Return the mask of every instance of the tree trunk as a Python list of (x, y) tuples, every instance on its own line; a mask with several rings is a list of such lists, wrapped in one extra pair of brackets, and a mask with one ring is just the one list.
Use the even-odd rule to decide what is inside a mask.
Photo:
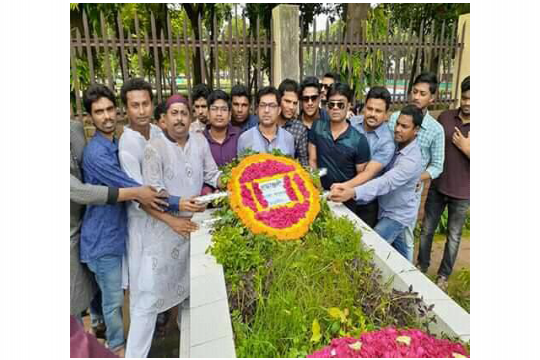
[(353, 39), (357, 39), (359, 36), (362, 41), (363, 27), (364, 23), (367, 19), (368, 13), (370, 9), (370, 3), (344, 3), (344, 16), (346, 20), (345, 33), (343, 34), (345, 39), (346, 34), (350, 33)]
[[(203, 15), (202, 14), (204, 4), (195, 5), (189, 4), (184, 3), (183, 6), (187, 14), (191, 24), (194, 34), (194, 38), (197, 42), (201, 40), (199, 34), (198, 18), (199, 14)], [(197, 48), (193, 55), (192, 61), (193, 73), (193, 79), (192, 86), (202, 83), (202, 70), (200, 65), (201, 63), (201, 48)]]

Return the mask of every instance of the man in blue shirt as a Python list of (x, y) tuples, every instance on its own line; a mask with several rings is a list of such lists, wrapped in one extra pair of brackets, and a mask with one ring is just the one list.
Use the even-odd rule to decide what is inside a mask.
[[(327, 104), (330, 120), (319, 120), (314, 123), (308, 134), (308, 149), (310, 166), (314, 169), (321, 168), (327, 168), (327, 174), (320, 179), (324, 189), (329, 190), (333, 184), (347, 182), (359, 175), (365, 168), (370, 159), (369, 145), (365, 136), (352, 127), (346, 118), (350, 102), (352, 98), (352, 92), (347, 84), (337, 83), (331, 86), (328, 93), (328, 100)], [(355, 211), (356, 205), (355, 201), (350, 201), (345, 204), (351, 211)]]
[[(423, 116), (422, 124), (417, 136), (417, 140), (421, 151), (422, 175), (417, 187), (417, 198), (419, 208), (424, 181), (436, 179), (443, 171), (445, 143), (443, 126), (429, 114), (428, 107), (434, 102), (436, 93), (438, 86), (438, 81), (435, 73), (426, 72), (417, 76), (414, 82), (410, 95), (410, 103), (421, 109)], [(407, 259), (412, 262), (414, 250), (414, 230), (416, 223), (416, 217), (414, 221), (406, 230), (405, 236), (407, 245)], [(388, 124), (391, 131), (394, 131), (397, 120), (399, 116), (399, 112), (395, 112), (390, 118)]]
[(259, 119), (259, 124), (243, 133), (238, 140), (237, 152), (239, 156), (248, 149), (258, 152), (264, 153), (268, 153), (275, 149), (279, 150), (284, 154), (293, 157), (295, 153), (295, 148), (294, 137), (287, 131), (281, 128), (278, 124), (278, 117), (281, 111), (280, 104), (281, 97), (279, 91), (273, 87), (269, 86), (260, 89), (257, 95), (257, 103)]
[[(393, 136), (385, 122), (387, 119), (387, 111), (389, 110), (391, 102), (391, 96), (389, 92), (385, 87), (376, 86), (371, 88), (366, 97), (366, 104), (364, 108), (364, 115), (353, 116), (350, 120), (351, 124), (356, 130), (365, 135), (369, 144), (371, 155), (371, 159), (366, 166), (365, 170), (361, 172), (358, 176), (344, 183), (345, 186), (354, 187), (361, 185), (378, 176), (391, 160), (395, 150), (394, 140)], [(357, 204), (356, 214), (367, 224), (371, 227), (375, 227), (378, 217), (378, 201), (375, 199), (367, 204)]]
[(395, 127), (394, 136), (397, 147), (393, 157), (381, 176), (355, 188), (339, 185), (333, 188), (330, 195), (331, 201), (343, 202), (353, 198), (357, 201), (368, 202), (379, 196), (379, 220), (374, 230), (401, 254), (407, 258), (407, 248), (404, 237), (404, 230), (415, 221), (418, 206), (415, 191), (418, 182), (422, 171), (420, 147), (415, 139), (423, 120), (423, 116), (420, 110), (412, 105), (408, 105), (402, 110)]
[(231, 120), (232, 125), (240, 128), (241, 132), (244, 132), (258, 125), (258, 119), (256, 115), (252, 115), (248, 112), (250, 112), (251, 97), (246, 86), (241, 84), (237, 84), (232, 87), (231, 92), (232, 113)]
[[(81, 229), (80, 254), (81, 262), (86, 263), (89, 269), (93, 272), (102, 295), (102, 307), (105, 324), (107, 328), (106, 335), (110, 350), (119, 354), (123, 354), (124, 348), (124, 336), (122, 314), (123, 297), (122, 282), (122, 257), (125, 252), (125, 245), (127, 238), (127, 213), (124, 203), (114, 203), (99, 206), (89, 205), (85, 212)], [(96, 130), (95, 135), (90, 141), (84, 150), (82, 160), (82, 166), (84, 182), (95, 185), (103, 185), (111, 187), (126, 188), (140, 187), (139, 183), (129, 177), (121, 168), (118, 156), (118, 143), (114, 136), (116, 128), (116, 100), (113, 92), (104, 85), (97, 84), (90, 87), (85, 93), (83, 99), (85, 108), (90, 115)], [(171, 196), (169, 200), (169, 210), (178, 210), (180, 198)], [(149, 209), (150, 213), (160, 213)]]

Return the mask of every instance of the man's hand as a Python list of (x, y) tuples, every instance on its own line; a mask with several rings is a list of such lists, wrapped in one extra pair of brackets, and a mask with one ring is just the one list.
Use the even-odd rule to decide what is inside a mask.
[(188, 236), (190, 232), (193, 232), (199, 229), (199, 225), (196, 223), (191, 221), (191, 220), (183, 218), (178, 218), (174, 217), (173, 219), (168, 222), (168, 224), (171, 228), (174, 231), (178, 234), (184, 237)]
[(455, 127), (455, 131), (452, 137), (452, 143), (458, 147), (461, 151), (467, 154), (471, 153), (470, 152), (470, 131), (467, 137), (465, 137), (457, 127)]
[(344, 185), (339, 183), (336, 183), (331, 186), (331, 190), (329, 195), (329, 199), (332, 201), (337, 202), (345, 202), (352, 198), (354, 198), (353, 197), (355, 193), (354, 188), (350, 187)]
[(150, 186), (143, 186), (136, 188), (137, 195), (136, 199), (143, 205), (145, 205), (159, 211), (164, 211), (168, 207), (168, 203), (163, 199), (167, 199), (168, 195), (166, 192), (162, 192), (158, 193), (154, 187)]
[(197, 212), (202, 212), (206, 209), (206, 205), (202, 205), (197, 203), (194, 199), (197, 198), (194, 196), (188, 199), (181, 199), (179, 205), (179, 207), (180, 211)]

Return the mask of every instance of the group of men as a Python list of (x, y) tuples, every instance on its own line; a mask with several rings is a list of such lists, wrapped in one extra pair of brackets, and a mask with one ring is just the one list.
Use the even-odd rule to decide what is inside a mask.
[[(412, 236), (420, 203), (423, 180), (440, 178), (430, 186), (417, 266), (425, 272), (429, 266), (433, 234), (445, 205), (449, 210), (449, 234), (438, 282), (442, 287), (450, 274), (456, 258), (469, 198), (469, 149), (470, 81), (468, 77), (462, 84), (461, 108), (441, 114), (438, 123), (427, 110), (434, 100), (438, 85), (435, 74), (423, 73), (417, 77), (412, 87), (411, 103), (388, 118), (392, 97), (385, 87), (373, 86), (367, 94), (363, 114), (356, 116), (351, 113), (353, 93), (348, 85), (339, 82), (339, 76), (328, 72), (322, 79), (307, 76), (300, 84), (290, 79), (284, 79), (278, 88), (267, 86), (258, 91), (253, 107), (249, 90), (242, 84), (233, 85), (230, 95), (222, 90), (210, 90), (204, 83), (193, 87), (190, 101), (176, 93), (154, 108), (151, 84), (137, 77), (124, 82), (120, 95), (129, 122), (119, 140), (115, 138), (117, 109), (115, 94), (104, 85), (94, 84), (83, 94), (84, 105), (97, 131), (86, 147), (81, 123), (71, 121), (71, 314), (77, 316), (89, 306), (93, 329), (104, 328), (109, 349), (122, 357), (147, 357), (156, 327), (167, 321), (167, 310), (184, 303), (189, 297), (189, 234), (199, 227), (190, 218), (205, 209), (194, 197), (222, 189), (219, 169), (246, 151), (269, 152), (275, 149), (298, 160), (303, 166), (315, 169), (326, 168), (328, 173), (320, 179), (331, 201), (342, 202), (376, 231), (402, 255), (412, 261), (414, 242)], [(122, 315), (125, 289), (129, 289), (131, 321), (126, 345)]]

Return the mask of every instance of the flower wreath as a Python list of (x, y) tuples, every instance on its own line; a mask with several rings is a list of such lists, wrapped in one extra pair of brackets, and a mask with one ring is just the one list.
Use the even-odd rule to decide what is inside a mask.
[(310, 176), (296, 161), (284, 157), (267, 154), (257, 154), (246, 157), (232, 170), (228, 188), (231, 194), (230, 203), (232, 208), (238, 215), (246, 227), (256, 234), (264, 233), (276, 237), (280, 240), (290, 240), (297, 239), (305, 235), (320, 210), (319, 197), (319, 192), (314, 186)]

